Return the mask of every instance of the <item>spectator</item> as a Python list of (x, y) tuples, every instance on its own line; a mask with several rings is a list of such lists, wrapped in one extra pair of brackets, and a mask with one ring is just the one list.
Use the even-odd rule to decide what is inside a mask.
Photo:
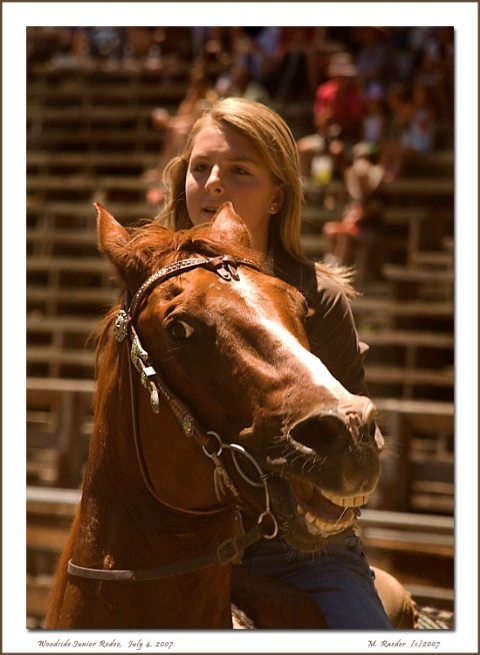
[(215, 26), (208, 28), (205, 41), (202, 52), (202, 56), (209, 60), (215, 60), (225, 66), (231, 64), (234, 58), (238, 40), (241, 37), (242, 27), (225, 27)]
[(310, 175), (313, 158), (323, 152), (328, 151), (332, 158), (334, 168), (338, 173), (343, 173), (350, 151), (354, 144), (361, 140), (363, 111), (362, 92), (357, 79), (357, 69), (348, 53), (337, 53), (332, 55), (328, 70), (329, 80), (318, 87), (314, 105), (314, 124), (317, 130), (316, 134), (301, 138), (298, 143), (302, 174), (305, 178)]
[(217, 61), (224, 66), (237, 66), (249, 68), (251, 80), (265, 85), (266, 80), (274, 73), (277, 65), (275, 55), (283, 28), (275, 27), (211, 27), (209, 28), (195, 28), (193, 34), (195, 51), (199, 51), (202, 39), (201, 53), (205, 59)]
[(250, 70), (251, 79), (256, 82), (267, 88), (268, 80), (277, 75), (277, 62), (276, 55), (282, 34), (284, 28), (274, 27), (243, 27), (241, 37), (237, 44), (237, 52), (234, 64), (246, 67)]
[(433, 148), (434, 144), (436, 120), (436, 110), (431, 97), (431, 88), (422, 82), (416, 82), (413, 87), (412, 92), (412, 100), (410, 116), (401, 137), (401, 141), (404, 147), (416, 153), (425, 153), (430, 152)]
[(334, 265), (348, 265), (352, 263), (353, 251), (357, 238), (379, 227), (380, 213), (374, 197), (374, 193), (382, 181), (384, 172), (383, 166), (376, 163), (378, 153), (383, 143), (387, 128), (387, 117), (384, 104), (384, 94), (382, 84), (376, 80), (368, 84), (364, 97), (364, 103), (362, 141), (352, 148), (352, 164), (345, 167), (344, 178), (348, 199), (343, 214), (342, 220), (326, 222), (323, 231), (326, 237), (326, 247), (325, 262)]
[(360, 44), (355, 60), (358, 69), (360, 82), (363, 88), (367, 87), (369, 83), (375, 81), (381, 84), (384, 90), (388, 82), (388, 78), (390, 62), (388, 43), (387, 45), (385, 28), (368, 26), (358, 28), (357, 33)]
[(290, 99), (311, 98), (315, 95), (316, 63), (316, 51), (318, 44), (325, 39), (325, 28), (309, 26), (297, 26), (293, 27), (284, 27), (281, 34), (275, 56), (277, 64), (275, 72), (275, 84), (271, 79), (272, 91), (276, 99), (283, 101)]
[(411, 100), (407, 101), (404, 95), (391, 96), (391, 106), (393, 110), (392, 131), (392, 139), (387, 140), (382, 148), (380, 160), (385, 169), (384, 176), (384, 182), (390, 182), (397, 178), (404, 170), (407, 163), (421, 155), (432, 152), (435, 142), (437, 119), (437, 112), (435, 106), (430, 97), (430, 88), (421, 82), (416, 82), (413, 86)]
[(156, 167), (144, 173), (143, 180), (154, 182), (154, 186), (147, 191), (147, 203), (152, 204), (162, 204), (164, 195), (162, 189), (157, 185), (162, 179), (165, 165), (181, 150), (192, 127), (197, 119), (217, 98), (217, 94), (212, 85), (210, 79), (203, 66), (199, 66), (192, 70), (189, 83), (185, 97), (181, 103), (175, 116), (170, 116), (164, 108), (155, 109), (152, 113), (152, 122), (155, 127), (166, 131), (166, 135), (159, 161)]
[(70, 54), (75, 57), (82, 56), (88, 56), (98, 60), (120, 61), (123, 57), (125, 48), (128, 42), (128, 36), (126, 28), (120, 27), (70, 27), (71, 37)]
[(270, 101), (270, 97), (264, 86), (258, 81), (253, 79), (251, 71), (248, 66), (240, 64), (234, 64), (229, 71), (219, 77), (216, 84), (215, 89), (219, 97), (241, 97), (268, 105)]
[(415, 56), (409, 44), (409, 36), (411, 28), (403, 27), (390, 27), (391, 55), (394, 73), (386, 91), (387, 94), (392, 84), (408, 84), (412, 70)]
[(454, 97), (453, 37), (454, 35), (453, 28), (444, 27), (433, 30), (418, 52), (413, 75), (412, 82), (421, 82), (430, 89), (430, 93), (438, 114), (438, 118), (443, 120), (451, 126), (453, 122), (453, 105), (450, 99)]
[(387, 117), (385, 107), (385, 96), (382, 85), (377, 81), (373, 81), (367, 86), (364, 97), (363, 128), (362, 141), (378, 148), (386, 135), (387, 129)]
[(345, 183), (348, 194), (348, 201), (341, 221), (330, 221), (325, 224), (323, 230), (327, 240), (325, 262), (331, 265), (347, 265), (351, 264), (353, 245), (360, 235), (378, 228), (380, 220), (380, 214), (374, 198), (374, 193), (383, 179), (384, 171), (383, 166), (373, 163), (372, 158), (375, 154), (376, 149), (372, 150), (371, 144), (362, 143), (353, 147), (353, 163), (345, 170)]

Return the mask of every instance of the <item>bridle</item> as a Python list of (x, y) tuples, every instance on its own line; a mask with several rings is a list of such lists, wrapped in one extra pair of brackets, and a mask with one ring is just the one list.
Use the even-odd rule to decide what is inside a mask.
[[(264, 472), (254, 457), (239, 444), (223, 442), (220, 436), (214, 431), (205, 431), (184, 403), (169, 387), (161, 374), (153, 364), (147, 351), (143, 348), (135, 328), (141, 303), (152, 288), (175, 276), (201, 267), (214, 272), (227, 282), (240, 279), (236, 268), (241, 265), (260, 270), (252, 260), (227, 256), (219, 256), (210, 258), (195, 258), (182, 260), (166, 266), (149, 277), (139, 288), (131, 300), (127, 291), (124, 296), (122, 306), (115, 319), (114, 332), (117, 342), (124, 342), (130, 346), (129, 369), (133, 432), (137, 457), (145, 484), (157, 502), (183, 514), (192, 515), (211, 515), (224, 511), (226, 506), (211, 510), (197, 511), (173, 507), (158, 497), (149, 478), (140, 444), (133, 379), (133, 366), (140, 375), (142, 384), (150, 393), (150, 405), (155, 413), (159, 412), (161, 396), (171, 410), (186, 437), (195, 439), (202, 448), (203, 452), (214, 464), (214, 483), (217, 497), (220, 502), (227, 488), (237, 497), (241, 496), (222, 462), (221, 457), (224, 451), (230, 451), (237, 473), (251, 486), (263, 488), (265, 495), (265, 510), (259, 515), (256, 526), (238, 538), (230, 538), (221, 543), (213, 553), (185, 562), (168, 566), (146, 569), (127, 570), (90, 568), (76, 565), (70, 560), (66, 569), (72, 576), (100, 580), (153, 580), (198, 570), (216, 564), (226, 565), (240, 560), (241, 554), (245, 548), (262, 538), (273, 539), (278, 533), (278, 523), (271, 510), (268, 484), (269, 474)], [(239, 457), (245, 458), (254, 468), (258, 476), (257, 481), (244, 471), (240, 463)], [(270, 520), (274, 526), (269, 534), (266, 524)]]

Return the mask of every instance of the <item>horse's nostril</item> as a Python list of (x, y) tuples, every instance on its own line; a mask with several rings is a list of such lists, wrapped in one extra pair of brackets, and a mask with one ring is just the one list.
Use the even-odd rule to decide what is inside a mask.
[(358, 443), (374, 442), (380, 452), (384, 446), (384, 440), (382, 434), (375, 421), (370, 422), (359, 427), (356, 440)]
[(293, 427), (290, 433), (291, 437), (298, 443), (310, 448), (315, 449), (321, 443), (325, 444), (326, 442), (348, 434), (347, 427), (341, 419), (334, 415), (327, 415), (323, 416), (316, 416), (302, 421)]
[(375, 438), (376, 426), (374, 421), (361, 425), (358, 432), (358, 440), (361, 441), (367, 440)]
[(377, 425), (374, 421), (369, 422), (369, 423), (361, 425), (358, 431), (354, 436), (354, 442), (361, 444), (374, 443), (379, 451), (382, 451), (384, 446), (384, 440), (381, 432)]
[(299, 444), (315, 450), (320, 444), (324, 445), (331, 441), (339, 440), (339, 443), (353, 442), (360, 445), (365, 445), (369, 443), (376, 443), (378, 450), (382, 450), (384, 444), (382, 435), (374, 420), (361, 424), (358, 428), (349, 426), (338, 416), (334, 414), (329, 414), (325, 415), (311, 417), (300, 422), (293, 427), (290, 432), (291, 438)]

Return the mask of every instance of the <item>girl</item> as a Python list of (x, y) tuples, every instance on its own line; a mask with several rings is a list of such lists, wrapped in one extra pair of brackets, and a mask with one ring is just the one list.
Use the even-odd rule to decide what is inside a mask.
[[(272, 258), (275, 274), (304, 293), (311, 310), (307, 323), (307, 333), (312, 351), (319, 357), (337, 379), (352, 393), (364, 393), (363, 348), (359, 343), (348, 299), (353, 292), (344, 271), (308, 261), (301, 250), (300, 239), (302, 208), (302, 191), (298, 152), (292, 133), (281, 117), (266, 106), (240, 98), (227, 98), (219, 101), (196, 122), (184, 148), (168, 165), (165, 172), (166, 202), (158, 219), (176, 230), (209, 221), (224, 202), (230, 201), (247, 226), (253, 247)], [(329, 629), (385, 629), (413, 627), (414, 606), (408, 595), (394, 579), (382, 572), (377, 572), (377, 586), (384, 583), (387, 591), (381, 598), (389, 599), (388, 616), (376, 591), (371, 570), (362, 552), (359, 538), (353, 533), (313, 554), (292, 553), (281, 538), (256, 544), (245, 552), (242, 566), (255, 573), (269, 576), (310, 592), (324, 613)]]

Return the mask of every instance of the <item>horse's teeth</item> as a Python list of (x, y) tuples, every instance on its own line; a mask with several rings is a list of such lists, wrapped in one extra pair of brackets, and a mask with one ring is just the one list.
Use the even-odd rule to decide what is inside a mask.
[(325, 492), (322, 492), (325, 497), (333, 503), (339, 506), (344, 507), (359, 507), (363, 505), (367, 502), (369, 497), (368, 495), (364, 495), (348, 497), (341, 497), (333, 495), (326, 494)]
[[(363, 496), (358, 496), (351, 498), (347, 498), (348, 504), (349, 507), (358, 507), (364, 505), (368, 500), (368, 495), (361, 495)], [(343, 505), (346, 506), (348, 505)]]
[[(363, 506), (368, 500), (368, 495), (364, 495), (348, 497), (343, 497), (331, 495), (324, 493), (324, 496), (333, 503), (338, 506), (346, 508), (351, 508)], [(297, 504), (296, 508), (298, 513), (304, 517), (310, 524), (320, 529), (325, 529), (328, 522), (309, 511), (307, 511), (302, 505)]]

